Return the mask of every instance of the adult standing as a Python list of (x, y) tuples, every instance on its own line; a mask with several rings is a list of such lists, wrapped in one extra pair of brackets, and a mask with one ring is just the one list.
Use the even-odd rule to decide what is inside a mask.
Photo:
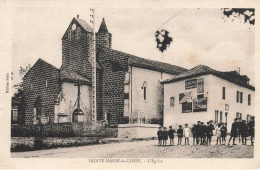
[(251, 120), (248, 124), (249, 132), (250, 137), (251, 135), (251, 145), (253, 146), (254, 145), (254, 141), (255, 129), (255, 117), (253, 116), (252, 115)]
[(197, 125), (195, 126), (196, 136), (196, 144), (199, 145), (200, 137), (201, 132), (201, 128), (200, 121), (197, 121)]
[(230, 142), (233, 137), (233, 145), (236, 145), (235, 142), (236, 137), (238, 137), (238, 132), (239, 128), (238, 124), (238, 120), (239, 119), (235, 118), (233, 124), (232, 122), (231, 132), (229, 140), (228, 145), (230, 145)]
[(248, 125), (247, 125), (245, 120), (242, 120), (241, 124), (240, 125), (240, 134), (242, 138), (242, 145), (246, 145), (247, 141), (248, 131)]

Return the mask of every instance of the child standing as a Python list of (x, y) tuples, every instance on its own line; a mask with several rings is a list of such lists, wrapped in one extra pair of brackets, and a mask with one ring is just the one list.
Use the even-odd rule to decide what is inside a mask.
[(203, 124), (205, 123), (201, 122), (200, 132), (201, 144), (199, 145), (205, 145), (206, 143), (205, 136), (206, 138), (206, 125)]
[(163, 145), (166, 146), (168, 138), (168, 134), (167, 129), (166, 127), (163, 127)]
[(160, 126), (157, 132), (158, 140), (158, 147), (161, 146), (162, 142), (162, 129)]
[(240, 128), (240, 132), (242, 139), (242, 145), (246, 145), (247, 141), (248, 129), (248, 125), (247, 125), (245, 120), (242, 120), (241, 127)]
[(174, 136), (175, 130), (171, 128), (173, 127), (171, 126), (169, 126), (168, 137), (169, 135), (170, 141), (170, 145), (173, 146), (174, 144)]
[(210, 122), (207, 122), (206, 131), (206, 143), (209, 145), (211, 145), (211, 140), (212, 136), (211, 131), (212, 133), (211, 129)]
[(184, 132), (185, 142), (185, 146), (186, 144), (189, 145), (190, 129), (188, 126), (188, 124), (185, 124)]
[(181, 145), (182, 141), (183, 133), (182, 125), (179, 125), (179, 129), (177, 130), (178, 138), (178, 145)]
[(225, 124), (222, 124), (222, 127), (220, 128), (222, 141), (222, 145), (225, 145), (226, 143), (227, 129), (225, 126)]
[(192, 130), (193, 140), (193, 145), (195, 145), (196, 139), (196, 134), (197, 136), (196, 131), (196, 124), (193, 124)]
[(218, 145), (218, 141), (221, 146), (221, 131), (220, 130), (221, 124), (219, 123), (216, 128), (216, 133), (217, 141), (215, 145)]

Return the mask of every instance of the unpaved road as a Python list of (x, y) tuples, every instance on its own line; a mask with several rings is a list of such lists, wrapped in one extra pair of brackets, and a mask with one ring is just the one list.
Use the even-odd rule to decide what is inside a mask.
[(235, 146), (229, 146), (221, 145), (217, 146), (213, 145), (209, 146), (195, 146), (191, 145), (187, 146), (171, 146), (157, 147), (157, 140), (152, 140), (150, 141), (127, 142), (123, 143), (114, 143), (95, 145), (83, 146), (67, 148), (60, 148), (45, 150), (34, 151), (24, 152), (19, 152), (11, 153), (11, 156), (14, 158), (50, 157), (59, 158), (253, 158), (254, 147), (249, 145), (246, 146), (239, 144)]

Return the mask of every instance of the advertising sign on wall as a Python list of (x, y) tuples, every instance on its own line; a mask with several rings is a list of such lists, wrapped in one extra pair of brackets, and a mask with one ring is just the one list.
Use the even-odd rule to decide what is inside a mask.
[(182, 113), (188, 113), (192, 112), (192, 102), (185, 102), (187, 103), (182, 103)]
[(175, 97), (171, 97), (170, 100), (170, 107), (174, 107), (175, 103)]
[(193, 80), (189, 80), (185, 81), (185, 90), (193, 88), (196, 88), (197, 86), (197, 79), (191, 79)]
[(202, 112), (207, 111), (207, 97), (202, 98), (194, 99), (193, 100), (193, 112)]
[(192, 92), (190, 91), (191, 92), (187, 92), (181, 93), (179, 95), (179, 103), (181, 104), (187, 102), (192, 102)]
[(199, 93), (203, 93), (204, 91), (204, 78), (201, 78), (197, 80), (197, 92)]

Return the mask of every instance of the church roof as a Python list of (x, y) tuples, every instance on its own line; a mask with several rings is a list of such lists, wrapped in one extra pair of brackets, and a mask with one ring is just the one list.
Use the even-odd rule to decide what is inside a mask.
[(77, 80), (81, 80), (79, 81), (89, 84), (87, 83), (91, 83), (91, 81), (90, 80), (75, 72), (71, 70), (65, 69), (61, 69), (60, 73), (60, 77), (61, 81), (75, 82), (76, 84)]
[(98, 45), (98, 49), (103, 52), (104, 52), (108, 55), (111, 55), (111, 53), (120, 53), (122, 57), (123, 56), (127, 57), (129, 65), (141, 68), (143, 68), (156, 71), (168, 73), (176, 75), (184, 72), (188, 70), (187, 69), (174, 65), (162, 62), (152, 60), (139, 57), (126, 53), (116, 50), (106, 47), (107, 46)]
[(75, 19), (84, 30), (88, 32), (92, 32), (92, 29), (85, 20), (83, 20), (77, 17), (78, 18), (72, 18)]
[(132, 55), (130, 55), (128, 63), (133, 66), (149, 69), (172, 74), (179, 74), (184, 72), (188, 70), (187, 69), (174, 65), (166, 63), (153, 60), (143, 58)]
[(243, 87), (245, 87), (252, 90), (255, 90), (255, 87), (250, 85), (246, 83), (245, 78), (246, 76), (234, 76), (229, 73), (231, 72), (223, 72), (215, 70), (207, 66), (203, 65), (199, 65), (187, 71), (175, 76), (172, 78), (162, 81), (163, 84), (176, 82), (182, 80), (192, 78), (196, 76), (211, 74), (226, 80), (230, 82), (234, 83)]
[(98, 33), (108, 33), (108, 31), (105, 21), (105, 20), (103, 17), (101, 24), (99, 28)]

